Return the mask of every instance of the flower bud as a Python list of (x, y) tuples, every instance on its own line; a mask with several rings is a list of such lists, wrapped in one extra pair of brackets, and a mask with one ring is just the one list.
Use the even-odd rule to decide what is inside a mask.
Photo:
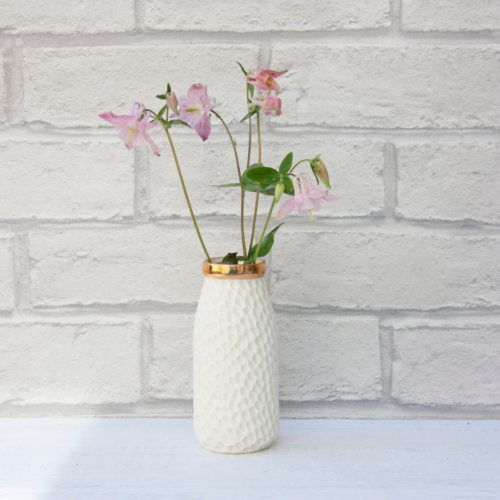
[(170, 85), (169, 83), (167, 87), (166, 98), (166, 102), (169, 107), (175, 114), (179, 114), (177, 107), (178, 103), (177, 97), (176, 97), (175, 93), (173, 93), (172, 94)]
[(319, 178), (328, 189), (331, 189), (328, 172), (324, 163), (319, 157), (314, 159), (310, 162), (312, 170)]
[(276, 184), (275, 189), (275, 197), (277, 203), (285, 190), (285, 186), (284, 183), (280, 182), (281, 183)]

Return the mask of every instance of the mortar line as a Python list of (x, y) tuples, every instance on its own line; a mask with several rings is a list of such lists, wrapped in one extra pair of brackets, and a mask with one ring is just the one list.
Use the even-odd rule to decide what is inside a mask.
[(135, 222), (147, 222), (150, 218), (150, 172), (149, 151), (145, 148), (134, 148), (134, 218)]
[[(410, 129), (398, 128), (377, 128), (355, 127), (320, 126), (313, 124), (287, 125), (272, 125), (265, 121), (266, 133), (270, 135), (270, 140), (279, 140), (286, 136), (313, 136), (317, 137), (336, 135), (338, 139), (343, 136), (358, 139), (394, 141), (399, 140), (414, 140), (418, 142), (438, 139), (459, 140), (473, 138), (478, 138), (483, 140), (492, 139), (496, 140), (500, 139), (500, 129), (486, 128), (437, 129), (426, 127)], [(34, 139), (41, 138), (54, 141), (71, 138), (80, 141), (98, 139), (116, 141), (116, 132), (108, 127), (83, 126), (60, 128), (44, 122), (26, 122), (21, 125), (5, 126), (0, 130), (0, 138), (9, 139), (21, 138), (26, 139)], [(242, 142), (248, 135), (247, 129), (236, 120), (227, 122), (232, 128), (232, 134)], [(226, 137), (225, 132), (218, 124), (214, 124), (210, 139), (223, 141)], [(179, 139), (189, 141), (193, 134), (189, 131), (178, 130)], [(151, 135), (155, 137), (154, 131)]]
[(134, 5), (135, 34), (139, 33), (142, 34), (145, 30), (145, 6), (143, 0), (135, 0)]
[[(339, 217), (317, 216), (313, 224), (308, 220), (288, 220), (281, 231), (290, 231), (314, 233), (326, 232), (355, 232), (361, 234), (402, 234), (428, 236), (438, 234), (442, 236), (461, 237), (496, 237), (500, 235), (500, 224), (466, 220), (453, 221), (439, 220), (432, 221), (424, 220), (415, 220), (398, 218), (393, 221), (377, 214), (372, 215), (368, 214), (363, 216)], [(144, 221), (139, 221), (128, 218), (121, 220), (58, 220), (42, 219), (35, 221), (31, 219), (0, 220), (0, 232), (4, 230), (9, 232), (21, 229), (33, 233), (46, 233), (77, 230), (127, 231), (134, 228), (147, 227), (155, 227), (160, 230), (184, 230), (191, 228), (189, 215), (174, 215), (162, 217), (152, 217)], [(221, 229), (220, 224), (224, 225), (223, 232), (234, 233), (239, 230), (240, 218), (235, 215), (213, 215), (198, 215), (197, 218), (205, 224), (208, 231)], [(259, 221), (265, 220), (265, 214), (260, 214)], [(250, 223), (250, 217), (245, 219), (245, 224)]]
[(266, 43), (299, 43), (296, 38), (300, 37), (300, 44), (314, 44), (321, 43), (362, 45), (375, 43), (401, 45), (411, 42), (416, 45), (437, 44), (447, 45), (486, 44), (492, 45), (500, 43), (500, 30), (484, 30), (457, 32), (452, 31), (410, 32), (395, 29), (398, 25), (397, 0), (393, 1), (394, 6), (391, 10), (391, 22), (393, 18), (395, 25), (386, 28), (351, 30), (334, 30), (330, 31), (320, 30), (272, 30), (248, 32), (188, 30), (161, 30), (141, 29), (143, 12), (140, 1), (135, 12), (137, 26), (136, 31), (116, 33), (76, 34), (41, 33), (12, 33), (0, 32), (0, 43), (5, 43), (9, 40), (20, 39), (27, 45), (32, 47), (51, 48), (113, 46), (137, 46), (151, 44), (165, 44), (182, 45), (187, 43), (204, 44), (221, 44), (242, 45)]
[(29, 251), (29, 239), (28, 234), (24, 231), (16, 231), (13, 240), (13, 271), (14, 287), (15, 307), (16, 315), (32, 309), (31, 296), (30, 260)]
[(401, 33), (402, 31), (402, 0), (390, 0), (391, 24), (391, 28), (394, 32)]
[(148, 320), (143, 318), (141, 322), (140, 353), (140, 372), (141, 400), (149, 400), (150, 375), (150, 368), (154, 355), (154, 338), (151, 324)]
[(9, 126), (16, 126), (23, 124), (24, 116), (24, 81), (22, 67), (22, 41), (15, 39), (9, 41), (5, 50), (4, 63), (4, 74), (6, 90), (6, 95), (5, 110)]
[(397, 185), (398, 181), (397, 164), (397, 153), (395, 145), (391, 143), (386, 143), (383, 148), (384, 164), (383, 173), (384, 195), (384, 214), (387, 220), (393, 221), (395, 220), (395, 216), (397, 204)]

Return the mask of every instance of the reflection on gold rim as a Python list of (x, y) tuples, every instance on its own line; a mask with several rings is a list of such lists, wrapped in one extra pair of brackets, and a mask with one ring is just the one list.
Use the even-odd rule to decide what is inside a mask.
[(222, 258), (213, 258), (210, 264), (206, 259), (203, 263), (202, 270), (204, 275), (216, 279), (256, 279), (264, 276), (266, 268), (266, 263), (264, 259), (258, 258), (256, 264), (240, 264), (236, 265), (232, 264), (221, 263)]

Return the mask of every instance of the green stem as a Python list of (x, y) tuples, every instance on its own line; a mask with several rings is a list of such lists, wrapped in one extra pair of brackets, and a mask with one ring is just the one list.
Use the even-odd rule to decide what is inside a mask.
[(257, 247), (254, 260), (254, 265), (256, 262), (257, 258), (259, 254), (260, 248), (266, 232), (272, 213), (276, 200), (274, 196), (265, 225), (258, 244)]
[(311, 161), (308, 159), (304, 159), (296, 163), (288, 173), (292, 173), (295, 168), (301, 163), (307, 161)]
[[(256, 198), (254, 214), (250, 244), (249, 250), (251, 250), (253, 242), (257, 217), (258, 206), (260, 190), (260, 183), (257, 184)], [(259, 167), (261, 164), (261, 151), (262, 153), (261, 144), (260, 118), (260, 112), (257, 112), (257, 121), (258, 143), (258, 161)]]
[(220, 120), (224, 126), (227, 132), (234, 150), (238, 175), (239, 180), (241, 189), (241, 233), (243, 250), (243, 254), (246, 259), (247, 253), (244, 229), (244, 203), (245, 189), (242, 182), (241, 178), (241, 174), (238, 155), (234, 140), (230, 132), (230, 131), (222, 117), (216, 112), (213, 109), (212, 111)]
[(164, 129), (168, 138), (171, 148), (178, 172), (182, 187), (193, 222), (201, 244), (208, 261), (208, 262), (212, 262), (206, 248), (197, 224), (196, 220), (187, 192), (183, 178), (178, 160), (174, 146), (170, 135), (167, 127), (164, 126)]
[[(247, 170), (250, 165), (251, 154), (252, 134), (252, 126), (251, 117), (249, 117), (249, 134), (248, 147), (247, 167)], [(248, 111), (250, 110), (249, 106), (250, 102), (249, 95), (249, 88), (248, 84), (246, 84), (247, 98), (247, 107)]]

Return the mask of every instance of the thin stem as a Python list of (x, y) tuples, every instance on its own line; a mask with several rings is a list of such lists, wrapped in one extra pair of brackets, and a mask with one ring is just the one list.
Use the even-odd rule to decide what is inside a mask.
[(272, 213), (276, 200), (274, 196), (265, 225), (258, 244), (257, 247), (254, 260), (254, 265), (256, 262), (257, 258), (259, 254), (260, 248), (266, 232)]
[(234, 150), (238, 175), (239, 180), (241, 189), (241, 232), (243, 251), (243, 255), (246, 259), (247, 253), (244, 229), (244, 203), (245, 189), (242, 182), (241, 178), (241, 174), (238, 155), (234, 140), (230, 132), (230, 131), (222, 117), (216, 112), (213, 109), (212, 111), (220, 120), (224, 126), (227, 132)]
[(292, 173), (295, 168), (301, 163), (307, 161), (311, 161), (308, 159), (304, 159), (296, 163), (288, 173)]
[[(248, 147), (247, 167), (247, 170), (250, 165), (251, 153), (252, 133), (252, 126), (251, 117), (249, 117), (249, 134)], [(246, 88), (247, 106), (248, 111), (250, 111), (250, 107), (249, 106), (250, 102), (249, 95), (249, 86), (250, 85), (246, 84)]]
[[(256, 198), (254, 214), (250, 244), (249, 250), (251, 250), (253, 242), (257, 217), (258, 206), (260, 190), (260, 183), (257, 184)], [(258, 161), (259, 167), (261, 164), (261, 151), (262, 153), (261, 144), (260, 118), (260, 112), (257, 112), (257, 116), (258, 148)]]
[(195, 217), (187, 192), (183, 178), (178, 160), (174, 146), (170, 135), (167, 127), (164, 126), (164, 129), (168, 138), (171, 148), (176, 165), (179, 176), (184, 193), (191, 216), (199, 239), (202, 246), (205, 254), (207, 258), (208, 262), (212, 262), (206, 248), (197, 224)]

